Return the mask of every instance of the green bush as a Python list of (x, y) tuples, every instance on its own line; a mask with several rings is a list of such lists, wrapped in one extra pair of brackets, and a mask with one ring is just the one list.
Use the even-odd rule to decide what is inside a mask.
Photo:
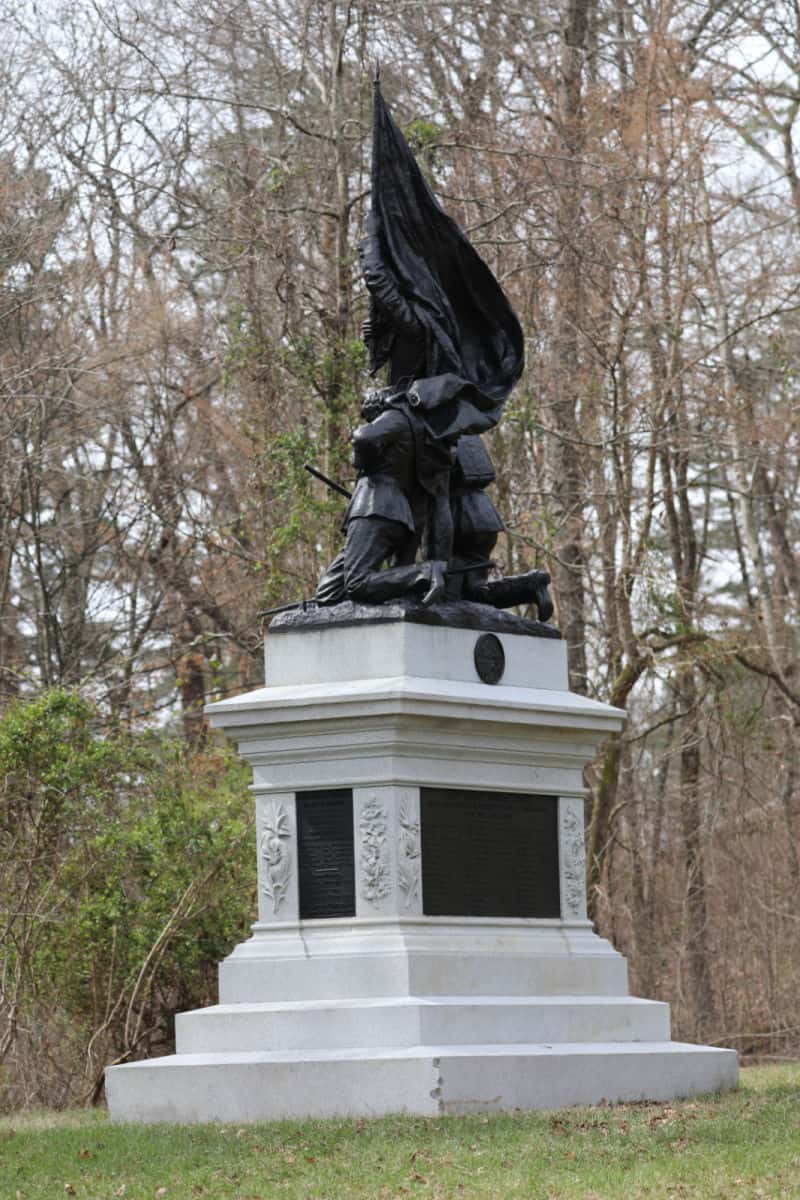
[(90, 705), (75, 694), (56, 691), (9, 709), (0, 721), (0, 988), (0, 1051), (5, 1068), (0, 1103), (67, 1103), (98, 1098), (106, 1064), (170, 1049), (174, 1012), (215, 999), (217, 961), (244, 935), (255, 905), (251, 800), (244, 766), (224, 749), (193, 751), (168, 739), (103, 736)]

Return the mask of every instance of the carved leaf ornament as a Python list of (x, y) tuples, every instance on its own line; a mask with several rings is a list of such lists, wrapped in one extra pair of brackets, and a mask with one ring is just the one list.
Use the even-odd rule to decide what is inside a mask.
[(277, 914), (287, 893), (292, 873), (292, 864), (289, 844), (291, 837), (291, 827), (288, 814), (283, 803), (274, 802), (265, 809), (262, 819), (259, 850), (262, 864), (262, 891), (272, 902), (273, 912)]
[(405, 896), (404, 906), (407, 910), (413, 901), (419, 899), (420, 877), (419, 865), (420, 855), (420, 824), (410, 816), (406, 802), (401, 800), (399, 812), (399, 821), (400, 831), (398, 841), (398, 880), (400, 888)]

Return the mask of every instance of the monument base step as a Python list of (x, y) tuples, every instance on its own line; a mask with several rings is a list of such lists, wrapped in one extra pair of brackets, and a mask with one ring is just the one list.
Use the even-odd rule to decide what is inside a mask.
[(669, 1005), (630, 997), (563, 996), (557, 997), (442, 997), (436, 997), (222, 1004), (176, 1016), (176, 1047), (178, 1054), (250, 1051), (336, 1049), (375, 1047), (392, 1048), (431, 1045), (670, 1041)]
[(539, 1044), (424, 1045), (391, 1049), (342, 1049), (181, 1054), (113, 1067), (105, 1074), (108, 1102), (113, 1121), (152, 1123), (242, 1122), (310, 1117), (374, 1117), (399, 1113), (432, 1116), (515, 1110), (552, 1110), (574, 1105), (629, 1101), (663, 1101), (735, 1088), (738, 1077), (737, 1055), (731, 1050), (658, 1041), (630, 1042)]
[(493, 922), (474, 928), (450, 921), (409, 934), (398, 922), (400, 934), (354, 923), (343, 930), (251, 937), (222, 962), (219, 969), (219, 997), (222, 1004), (308, 1000), (346, 1000), (430, 996), (628, 996), (626, 960), (592, 932), (587, 922), (573, 929), (512, 926), (510, 922)]

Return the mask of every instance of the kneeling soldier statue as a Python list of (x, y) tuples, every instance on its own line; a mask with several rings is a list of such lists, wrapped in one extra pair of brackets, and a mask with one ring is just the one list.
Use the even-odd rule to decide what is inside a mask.
[[(325, 606), (347, 599), (375, 604), (412, 594), (428, 605), (443, 597), (449, 548), (449, 511), (441, 531), (435, 522), (449, 504), (447, 487), (452, 455), (448, 446), (430, 441), (404, 393), (388, 395), (373, 391), (367, 395), (361, 411), (366, 422), (353, 435), (354, 464), (358, 471), (358, 480), (343, 521), (346, 545), (321, 578), (315, 600)], [(415, 563), (415, 557), (425, 534), (429, 550), (426, 562)]]

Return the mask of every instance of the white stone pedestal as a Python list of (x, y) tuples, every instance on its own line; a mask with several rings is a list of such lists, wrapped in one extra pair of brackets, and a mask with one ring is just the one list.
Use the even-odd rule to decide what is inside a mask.
[[(644, 1099), (662, 1100), (734, 1087), (739, 1073), (735, 1051), (670, 1042), (668, 1005), (628, 997), (625, 960), (592, 931), (585, 909), (582, 769), (601, 740), (622, 725), (623, 712), (568, 692), (564, 642), (501, 632), (506, 668), (497, 686), (481, 682), (474, 661), (476, 630), (418, 624), (400, 617), (380, 623), (271, 631), (266, 638), (267, 687), (208, 707), (212, 724), (237, 741), (240, 752), (253, 766), (257, 812), (259, 916), (252, 935), (220, 965), (220, 1004), (178, 1016), (174, 1056), (112, 1067), (106, 1077), (109, 1108), (114, 1120), (197, 1122), (404, 1112), (429, 1115)], [(426, 787), (546, 796), (557, 806), (559, 917), (539, 918), (425, 916), (419, 797)], [(356, 913), (346, 917), (300, 920), (296, 796), (311, 790), (352, 788)]]

